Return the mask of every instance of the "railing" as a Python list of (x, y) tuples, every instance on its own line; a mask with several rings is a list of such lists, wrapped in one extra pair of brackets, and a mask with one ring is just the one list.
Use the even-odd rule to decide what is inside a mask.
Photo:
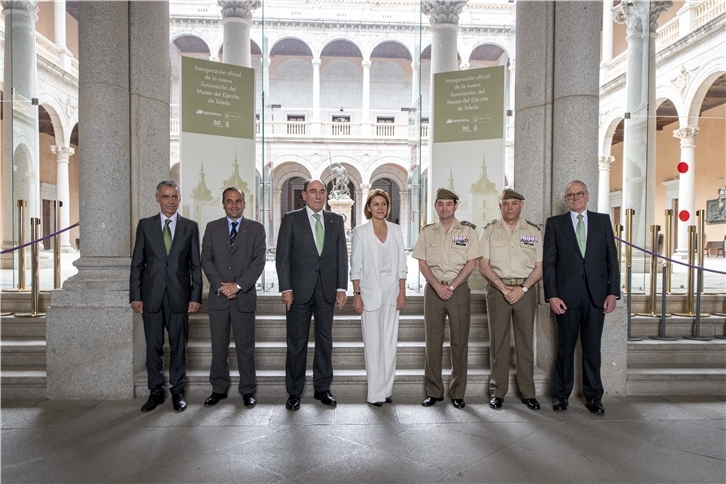
[(173, 137), (178, 137), (180, 134), (180, 120), (178, 119), (170, 119), (170, 135)]
[(60, 54), (60, 50), (57, 45), (39, 33), (36, 33), (36, 50), (38, 55), (52, 63), (59, 66), (61, 65)]
[(628, 54), (627, 50), (620, 54), (616, 57), (612, 59), (608, 67), (608, 81), (613, 79), (619, 76), (625, 72), (627, 68), (628, 60)]
[(705, 24), (720, 15), (726, 13), (726, 2), (723, 0), (706, 0), (696, 7), (695, 22), (695, 27), (697, 28)]
[(670, 45), (678, 39), (680, 35), (680, 30), (679, 17), (675, 17), (669, 21), (657, 30), (656, 51), (660, 51), (664, 47)]

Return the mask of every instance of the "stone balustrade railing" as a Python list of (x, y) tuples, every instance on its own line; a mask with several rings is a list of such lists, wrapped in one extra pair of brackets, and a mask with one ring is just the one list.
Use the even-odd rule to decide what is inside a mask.
[(36, 33), (36, 49), (37, 55), (56, 65), (61, 66), (60, 54), (60, 50), (55, 43), (51, 41), (39, 33)]
[(656, 51), (660, 50), (664, 47), (670, 45), (678, 39), (680, 35), (680, 30), (679, 17), (676, 16), (658, 29), (656, 41)]
[(695, 27), (697, 28), (705, 24), (720, 15), (726, 13), (726, 1), (722, 0), (704, 0), (703, 2), (696, 6), (695, 23)]

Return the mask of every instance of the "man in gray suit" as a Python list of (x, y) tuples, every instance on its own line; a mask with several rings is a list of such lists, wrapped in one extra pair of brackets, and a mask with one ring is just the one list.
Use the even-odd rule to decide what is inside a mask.
[(170, 351), (169, 379), (174, 410), (184, 411), (187, 405), (183, 393), (186, 381), (186, 348), (188, 336), (188, 313), (196, 312), (200, 306), (202, 293), (202, 282), (199, 249), (199, 233), (197, 223), (181, 216), (177, 212), (180, 200), (178, 185), (173, 181), (162, 181), (157, 185), (156, 200), (160, 206), (160, 214), (139, 220), (130, 271), (130, 301), (133, 311), (142, 314), (146, 343), (146, 365), (150, 395), (147, 401), (141, 408), (142, 412), (151, 411), (164, 401), (163, 347), (164, 343), (164, 328), (168, 332)]
[(339, 215), (323, 209), (326, 201), (325, 185), (319, 180), (306, 180), (302, 194), (307, 207), (288, 213), (283, 217), (279, 231), (276, 253), (276, 265), (282, 302), (286, 305), (287, 340), (286, 385), (289, 396), (285, 406), (291, 410), (299, 410), (300, 398), (304, 388), (307, 353), (311, 316), (314, 315), (315, 351), (313, 366), (314, 398), (329, 406), (336, 406), (337, 402), (329, 390), (333, 378), (332, 359), (332, 327), (335, 302), (341, 309), (347, 300), (346, 294), (348, 265), (347, 249), (343, 218)]
[(210, 371), (210, 382), (212, 386), (212, 393), (205, 402), (205, 406), (213, 406), (226, 397), (231, 382), (230, 378), (228, 356), (230, 340), (230, 326), (233, 331), (240, 379), (238, 388), (246, 407), (255, 407), (256, 375), (254, 354), (255, 342), (256, 282), (264, 269), (265, 263), (266, 235), (261, 223), (244, 218), (245, 200), (244, 195), (236, 186), (224, 189), (222, 201), (226, 217), (208, 223), (203, 238), (201, 259), (202, 267), (210, 284), (208, 303), (212, 349), (212, 361)]

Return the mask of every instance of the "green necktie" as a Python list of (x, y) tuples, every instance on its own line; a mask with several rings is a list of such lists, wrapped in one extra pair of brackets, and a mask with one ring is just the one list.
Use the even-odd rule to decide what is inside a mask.
[(324, 234), (325, 236), (324, 228), (321, 222), (319, 213), (313, 214), (313, 216), (316, 220), (316, 244), (319, 256), (323, 252), (324, 239)]
[(167, 254), (169, 254), (172, 243), (172, 236), (171, 231), (169, 225), (171, 221), (171, 219), (166, 219), (163, 231), (163, 237), (166, 250)]
[(583, 215), (579, 214), (577, 217), (578, 221), (576, 228), (576, 236), (577, 240), (582, 256), (585, 257), (586, 245), (586, 234), (585, 225), (583, 221)]

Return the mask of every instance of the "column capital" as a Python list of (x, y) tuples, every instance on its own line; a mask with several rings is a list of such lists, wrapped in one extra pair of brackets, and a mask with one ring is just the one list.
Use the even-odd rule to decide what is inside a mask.
[(360, 187), (361, 192), (366, 192), (370, 191), (371, 187), (371, 184), (361, 184)]
[(468, 70), (471, 66), (471, 64), (469, 63), (461, 63), (460, 66), (460, 70)]
[(430, 25), (445, 24), (449, 24), (458, 25), (459, 15), (469, 0), (422, 0), (422, 10), (425, 15), (429, 16)]
[(627, 36), (644, 33), (644, 25), (647, 21), (648, 27), (648, 33), (655, 33), (658, 26), (657, 21), (658, 17), (664, 12), (671, 8), (674, 3), (670, 0), (636, 0), (632, 2), (622, 2), (617, 6), (612, 8), (613, 16), (613, 20), (617, 23), (626, 24), (627, 28)]
[(673, 137), (681, 140), (681, 146), (686, 146), (691, 145), (695, 142), (695, 138), (700, 131), (700, 127), (683, 127), (673, 131)]
[(16, 0), (10, 1), (6, 0), (2, 0), (0, 3), (3, 9), (3, 14), (7, 14), (12, 10), (25, 10), (29, 13), (34, 14), (34, 20), (37, 21), (38, 19), (37, 13), (38, 11), (37, 0), (32, 1), (20, 0)]
[(314, 58), (311, 62), (314, 69), (319, 69), (321, 66), (322, 61), (318, 58)]
[(246, 20), (250, 20), (252, 17), (252, 12), (261, 7), (261, 0), (245, 0), (241, 1), (237, 0), (218, 0), (218, 4), (221, 8), (221, 12), (223, 19), (234, 18)]
[(657, 21), (659, 16), (663, 13), (668, 10), (673, 6), (673, 2), (670, 0), (656, 0), (650, 2), (650, 32), (655, 33), (657, 29), (658, 25)]
[(361, 64), (364, 69), (370, 69), (372, 62), (369, 60), (363, 60)]
[(610, 171), (610, 165), (615, 161), (615, 157), (611, 155), (602, 155), (598, 158), (598, 162), (599, 170), (602, 171)]
[(56, 154), (58, 163), (68, 163), (70, 157), (75, 153), (75, 149), (69, 146), (63, 145), (51, 145), (50, 148), (52, 153)]
[(411, 64), (412, 70), (414, 70), (414, 71), (420, 68), (420, 63), (416, 61), (412, 61)]

